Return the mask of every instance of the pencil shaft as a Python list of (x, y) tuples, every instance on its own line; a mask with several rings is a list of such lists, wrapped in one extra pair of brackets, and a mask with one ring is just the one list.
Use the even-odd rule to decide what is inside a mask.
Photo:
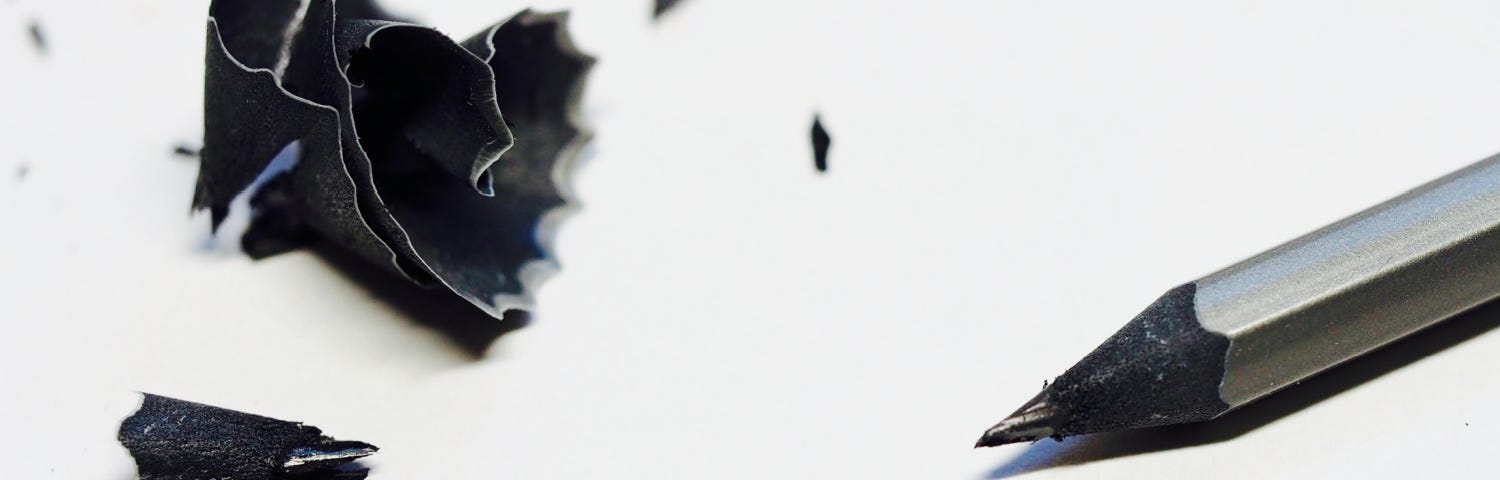
[(1381, 204), (1183, 286), (1173, 289), (1003, 421), (986, 431), (978, 447), (1209, 419), (1500, 296), (1500, 158), (1497, 154)]
[(1417, 188), (1405, 194), (1196, 281), (1195, 314), (1205, 329), (1229, 337), (1230, 343), (1220, 395), (1227, 404), (1236, 407), (1398, 339), (1500, 295), (1500, 158), (1499, 154)]

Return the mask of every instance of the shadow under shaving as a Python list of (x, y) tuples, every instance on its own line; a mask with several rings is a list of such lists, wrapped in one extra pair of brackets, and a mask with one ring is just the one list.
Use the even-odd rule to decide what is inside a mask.
[(386, 304), (402, 314), (416, 324), (439, 332), (471, 360), (481, 359), (492, 343), (501, 336), (526, 326), (530, 321), (530, 313), (520, 310), (506, 311), (503, 319), (495, 319), (459, 296), (441, 287), (423, 288), (367, 262), (351, 253), (330, 245), (314, 242), (309, 249), (346, 278), (364, 288), (378, 301)]
[(1075, 465), (1134, 455), (1215, 443), (1230, 440), (1381, 376), (1460, 343), (1500, 327), (1500, 300), (1483, 305), (1323, 373), (1312, 377), (1216, 419), (1205, 422), (1072, 437), (1059, 442), (1044, 440), (1029, 446), (1023, 454), (1010, 460), (991, 471), (987, 478), (1000, 479), (1055, 467)]

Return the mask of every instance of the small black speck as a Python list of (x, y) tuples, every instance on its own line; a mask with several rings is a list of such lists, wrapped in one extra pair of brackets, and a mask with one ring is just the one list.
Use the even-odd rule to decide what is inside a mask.
[(1470, 425), (1468, 424), (1470, 423), (1466, 422), (1464, 424), (1466, 427)]
[(173, 152), (174, 154), (179, 156), (197, 158), (200, 154), (200, 149), (186, 144), (179, 144), (174, 147)]
[(1046, 380), (1044, 379), (1042, 386), (1043, 390), (1047, 388), (1049, 384), (1048, 380)]
[(654, 5), (653, 18), (659, 18), (666, 12), (678, 4), (681, 0), (655, 0)]
[(815, 115), (811, 132), (811, 136), (814, 155), (815, 166), (819, 172), (827, 172), (828, 167), (827, 160), (828, 151), (831, 144), (831, 138), (821, 123), (820, 117)]
[(46, 37), (40, 22), (36, 20), (32, 20), (29, 25), (29, 31), (33, 46), (39, 54), (46, 55), (48, 52), (48, 45)]

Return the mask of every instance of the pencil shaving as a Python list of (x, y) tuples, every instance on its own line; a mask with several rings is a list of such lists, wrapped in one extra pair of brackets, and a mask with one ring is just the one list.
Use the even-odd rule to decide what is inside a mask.
[(336, 440), (326, 436), (316, 427), (145, 393), (140, 408), (121, 423), (118, 438), (135, 460), (141, 480), (194, 480), (209, 479), (262, 480), (365, 479), (369, 470), (358, 467), (354, 462), (375, 453), (379, 448), (362, 442)]
[(294, 167), (265, 181), (251, 197), (252, 221), (241, 243), (253, 257), (269, 256), (318, 240), (330, 242), (419, 285), (446, 288), (498, 319), (507, 309), (530, 308), (535, 287), (558, 266), (550, 252), (551, 233), (569, 202), (566, 185), (573, 160), (589, 136), (578, 114), (581, 91), (593, 59), (574, 48), (565, 30), (566, 14), (525, 11), (459, 44), (433, 29), (399, 20), (369, 1), (217, 0), (210, 7), (205, 95), (205, 136), (193, 208), (210, 211), (215, 230), (227, 215), (231, 200), (245, 193), (278, 154), (293, 144), (298, 155)]

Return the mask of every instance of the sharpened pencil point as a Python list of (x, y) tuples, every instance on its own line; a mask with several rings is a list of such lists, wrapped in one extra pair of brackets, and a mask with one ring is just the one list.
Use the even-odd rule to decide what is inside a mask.
[(1061, 412), (1047, 401), (1045, 390), (1012, 414), (986, 431), (976, 444), (974, 448), (991, 447), (1014, 443), (1038, 440), (1056, 435), (1058, 425), (1065, 421)]

